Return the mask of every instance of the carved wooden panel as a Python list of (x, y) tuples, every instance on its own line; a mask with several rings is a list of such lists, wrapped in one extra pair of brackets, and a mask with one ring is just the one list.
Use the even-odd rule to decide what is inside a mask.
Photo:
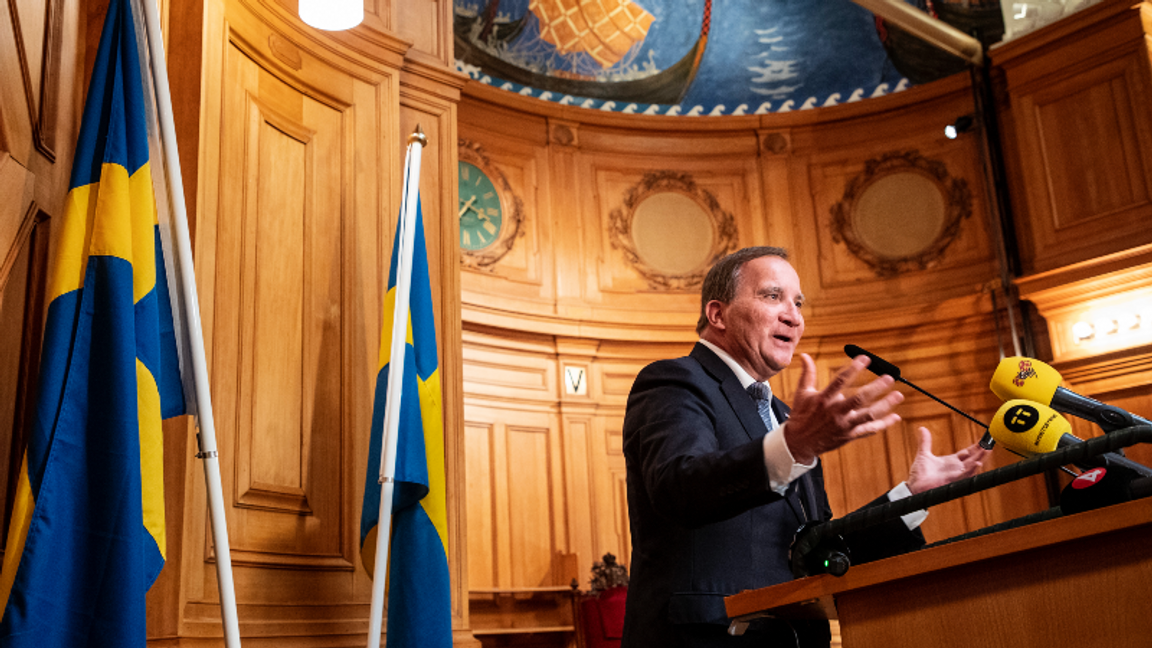
[[(63, 64), (69, 70), (72, 62), (63, 60), (64, 49), (74, 49), (75, 43), (63, 43), (66, 22), (75, 25), (76, 5), (60, 0), (11, 0), (0, 14), (0, 33), (4, 34), (0, 48), (0, 69), (4, 70), (2, 105), (9, 125), (15, 131), (8, 133), (18, 158), (28, 164), (31, 151), (24, 147), (31, 143), (47, 160), (55, 160), (56, 155), (60, 84)], [(16, 109), (24, 113), (17, 116)]]
[(993, 61), (1004, 71), (1005, 95), (1000, 104), (1008, 127), (1004, 132), (1004, 151), (1010, 175), (1009, 182), (1025, 274), (1037, 273), (1152, 242), (1152, 233), (1144, 225), (1152, 215), (1152, 152), (1152, 115), (1148, 110), (1152, 89), (1147, 40), (1149, 4), (1102, 2), (993, 53)]
[[(595, 267), (597, 284), (587, 286), (586, 298), (619, 302), (619, 294), (632, 294), (630, 301), (634, 304), (638, 293), (698, 294), (701, 268), (705, 271), (713, 259), (746, 244), (754, 204), (749, 199), (756, 185), (748, 167), (742, 164), (707, 165), (664, 159), (648, 159), (639, 166), (624, 167), (619, 161), (603, 161), (600, 157), (591, 167), (594, 194), (598, 197), (596, 208), (597, 227), (586, 234), (589, 247), (598, 251), (598, 262)], [(700, 266), (681, 273), (662, 270), (638, 254), (631, 227), (635, 201), (657, 193), (682, 195), (689, 203), (697, 205), (704, 221), (711, 226), (710, 237), (693, 237), (693, 242), (679, 242), (694, 246), (698, 241), (704, 248), (691, 251), (701, 257)], [(656, 235), (675, 241), (683, 232), (674, 227)]]
[(413, 42), (413, 47), (428, 55), (441, 64), (451, 67), (454, 62), (452, 20), (452, 3), (436, 0), (391, 0), (390, 4), (395, 12), (399, 32), (401, 36)]
[(342, 491), (351, 469), (341, 462), (345, 438), (339, 382), (344, 368), (341, 282), (344, 209), (341, 202), (347, 201), (343, 143), (351, 134), (346, 108), (322, 104), (268, 73), (234, 46), (228, 50), (224, 102), (220, 206), (216, 243), (217, 285), (214, 372), (221, 446), (233, 448), (235, 522), (232, 537), (234, 560), (264, 564), (305, 564), (352, 569), (346, 541)]
[(1019, 123), (1018, 138), (1028, 161), (1023, 166), (1027, 195), (1027, 209), (1023, 213), (1031, 236), (1025, 239), (1024, 253), (1034, 271), (1066, 265), (1101, 254), (1152, 241), (1152, 234), (1143, 225), (1152, 215), (1152, 187), (1148, 186), (1152, 171), (1152, 121), (1148, 113), (1148, 63), (1135, 53), (1054, 82), (1015, 99), (1014, 112)]
[[(969, 214), (952, 220), (946, 244), (914, 263), (896, 257), (888, 258), (880, 255), (862, 256), (852, 249), (852, 241), (843, 235), (843, 218), (852, 189), (881, 160), (904, 159), (930, 166), (944, 177), (939, 186), (944, 198), (957, 186), (982, 187), (977, 148), (972, 138), (922, 149), (877, 151), (878, 142), (868, 149), (847, 148), (821, 155), (808, 167), (814, 225), (797, 226), (795, 254), (799, 263), (810, 265), (814, 259), (819, 259), (819, 275), (800, 273), (806, 294), (826, 289), (828, 297), (856, 299), (892, 290), (894, 285), (909, 296), (940, 300), (949, 291), (953, 294), (970, 294), (974, 285), (995, 276), (995, 258), (989, 246), (985, 195), (979, 190), (969, 191), (944, 203), (945, 208)], [(914, 197), (901, 198), (891, 196), (889, 205), (873, 205), (873, 211), (900, 213)], [(907, 217), (918, 218), (914, 212)]]
[(490, 175), (497, 185), (504, 212), (500, 242), (475, 254), (464, 253), (463, 264), (469, 277), (469, 289), (537, 299), (549, 297), (555, 290), (545, 280), (545, 268), (551, 268), (554, 261), (541, 247), (541, 235), (550, 231), (540, 217), (548, 211), (540, 202), (540, 186), (547, 167), (547, 160), (541, 152), (499, 140), (480, 140), (461, 137), (459, 141), (459, 160), (473, 164)]
[(75, 82), (81, 58), (75, 37), (81, 4), (67, 0), (11, 0), (0, 5), (0, 404), (0, 469), (6, 473), (0, 481), (1, 523), (6, 536), (14, 485), (32, 423), (41, 344), (51, 219), (61, 214), (67, 191), (74, 142), (58, 143), (57, 138), (74, 138), (80, 124), (77, 110), (85, 90)]
[(470, 589), (553, 586), (553, 555), (560, 548), (553, 531), (557, 513), (556, 500), (563, 496), (559, 491), (555, 416), (545, 413), (470, 404), (466, 405), (465, 445), (468, 455), (467, 466), (469, 539), (468, 540)]

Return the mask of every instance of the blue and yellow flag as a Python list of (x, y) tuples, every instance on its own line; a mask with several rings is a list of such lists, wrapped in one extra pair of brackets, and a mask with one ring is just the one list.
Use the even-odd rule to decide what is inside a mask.
[(47, 291), (49, 305), (41, 357), (36, 417), (21, 470), (0, 580), (0, 644), (8, 648), (105, 647), (145, 646), (145, 595), (164, 564), (165, 541), (161, 418), (184, 413), (184, 402), (152, 185), (142, 80), (130, 0), (111, 0), (88, 92), (64, 213), (58, 226)]
[[(442, 411), (433, 307), (421, 209), (418, 200), (412, 274), (397, 449), (389, 557), (387, 632), (387, 648), (449, 648), (452, 644), (450, 586), (447, 558), (447, 520)], [(393, 248), (384, 313), (361, 525), (361, 558), (369, 574), (373, 574), (381, 492), (379, 478), (391, 348), (391, 331), (395, 306), (400, 237), (398, 228)]]

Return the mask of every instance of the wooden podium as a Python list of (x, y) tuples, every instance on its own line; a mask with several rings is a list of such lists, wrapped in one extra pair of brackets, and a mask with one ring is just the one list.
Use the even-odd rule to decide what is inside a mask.
[(1134, 647), (1152, 646), (1152, 497), (935, 547), (885, 560), (851, 567), (843, 577), (820, 575), (734, 595), (726, 599), (727, 614), (734, 619), (768, 616), (780, 618), (839, 618), (844, 648), (943, 647), (971, 648)]

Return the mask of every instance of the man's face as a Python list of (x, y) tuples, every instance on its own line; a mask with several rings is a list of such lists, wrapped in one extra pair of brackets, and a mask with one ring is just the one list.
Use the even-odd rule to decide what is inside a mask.
[(716, 301), (710, 303), (710, 307), (715, 310), (714, 328), (720, 329), (721, 346), (755, 378), (762, 381), (778, 373), (791, 362), (795, 349), (804, 331), (804, 321), (801, 309), (804, 300), (797, 273), (787, 261), (777, 256), (762, 256), (745, 263), (739, 274), (734, 298), (726, 304)]

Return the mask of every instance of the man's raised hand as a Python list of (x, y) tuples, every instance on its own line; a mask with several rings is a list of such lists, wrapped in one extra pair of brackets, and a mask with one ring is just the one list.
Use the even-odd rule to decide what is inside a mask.
[(810, 465), (819, 455), (836, 449), (856, 439), (872, 435), (888, 428), (902, 420), (892, 409), (905, 399), (900, 392), (893, 389), (894, 380), (889, 376), (881, 376), (859, 389), (851, 397), (842, 393), (870, 363), (866, 356), (859, 356), (837, 372), (830, 383), (822, 390), (817, 390), (815, 362), (808, 354), (800, 354), (803, 366), (790, 416), (784, 427), (785, 441), (796, 462)]

